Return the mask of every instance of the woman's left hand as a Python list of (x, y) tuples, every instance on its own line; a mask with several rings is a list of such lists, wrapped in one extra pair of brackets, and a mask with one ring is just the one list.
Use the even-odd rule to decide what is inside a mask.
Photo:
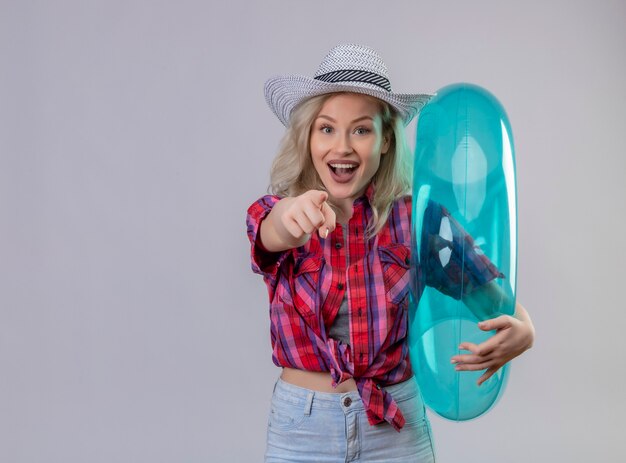
[(496, 318), (486, 320), (478, 324), (479, 328), (484, 331), (497, 330), (495, 334), (483, 343), (477, 345), (469, 342), (462, 342), (459, 346), (459, 350), (468, 350), (472, 354), (459, 354), (451, 358), (451, 363), (456, 364), (456, 371), (471, 371), (487, 369), (485, 373), (480, 377), (477, 383), (479, 386), (490, 377), (505, 364), (531, 347), (534, 341), (534, 328), (528, 312), (517, 302), (515, 316), (503, 315)]

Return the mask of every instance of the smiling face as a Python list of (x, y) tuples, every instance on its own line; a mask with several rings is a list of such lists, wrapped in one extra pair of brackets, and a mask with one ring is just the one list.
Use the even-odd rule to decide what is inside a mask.
[(380, 106), (373, 98), (353, 93), (332, 95), (323, 105), (311, 127), (310, 148), (313, 164), (329, 195), (329, 199), (341, 208), (346, 214), (350, 214), (354, 200), (363, 194), (379, 167), (381, 157), (389, 148), (389, 137), (384, 138)]

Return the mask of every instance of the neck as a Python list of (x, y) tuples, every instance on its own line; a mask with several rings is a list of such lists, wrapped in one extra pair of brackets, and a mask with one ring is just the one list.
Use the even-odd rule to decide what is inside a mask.
[(336, 221), (342, 224), (346, 224), (353, 215), (353, 200), (349, 198), (347, 199), (333, 202), (336, 206)]

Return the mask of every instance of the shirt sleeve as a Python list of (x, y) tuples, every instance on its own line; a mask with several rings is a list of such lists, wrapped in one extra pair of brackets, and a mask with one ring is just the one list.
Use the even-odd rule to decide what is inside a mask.
[(426, 284), (457, 300), (466, 294), (496, 278), (505, 278), (504, 274), (496, 267), (475, 243), (473, 239), (451, 215), (445, 207), (432, 201), (425, 210), (421, 246), (423, 267)]
[(262, 275), (268, 285), (274, 286), (280, 265), (287, 255), (288, 251), (276, 252), (271, 252), (266, 250), (261, 243), (259, 233), (261, 223), (270, 212), (274, 206), (281, 198), (274, 195), (266, 195), (253, 203), (248, 209), (246, 221), (247, 227), (247, 233), (251, 246), (251, 267), (253, 272)]

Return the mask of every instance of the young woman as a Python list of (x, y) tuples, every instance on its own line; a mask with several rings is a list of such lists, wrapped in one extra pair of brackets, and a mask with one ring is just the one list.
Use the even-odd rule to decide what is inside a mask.
[[(314, 77), (285, 76), (269, 79), (265, 87), (267, 102), (287, 129), (271, 171), (272, 195), (265, 195), (248, 208), (247, 230), (251, 245), (252, 270), (262, 275), (269, 291), (273, 362), (283, 370), (274, 387), (268, 427), (266, 461), (323, 462), (432, 462), (434, 457), (430, 426), (410, 363), (407, 342), (411, 209), (411, 164), (403, 129), (431, 97), (425, 94), (410, 95), (392, 93), (385, 64), (373, 49), (353, 44), (334, 47), (324, 59)], [(518, 303), (514, 317), (502, 316), (485, 322), (481, 329), (498, 331), (491, 339), (478, 346), (466, 342), (461, 347), (472, 352), (451, 359), (458, 370), (486, 370), (481, 382), (533, 344), (534, 328), (524, 308)], [(501, 274), (483, 255), (469, 250), (464, 259), (482, 259), (481, 274), (472, 276), (484, 285)], [(449, 213), (443, 206), (430, 216), (441, 218)], [(446, 280), (435, 283), (445, 291)]]

